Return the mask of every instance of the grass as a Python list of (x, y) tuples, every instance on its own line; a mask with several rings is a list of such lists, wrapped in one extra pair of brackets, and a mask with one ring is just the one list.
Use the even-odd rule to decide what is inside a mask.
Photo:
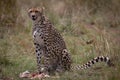
[[(107, 66), (103, 63), (99, 63), (93, 66), (93, 67), (86, 70), (79, 70), (81, 71), (76, 70), (68, 72), (63, 73), (58, 79), (50, 78), (45, 80), (119, 80), (120, 76), (119, 77), (120, 71), (120, 58), (119, 60), (120, 52), (120, 36), (119, 38), (120, 32), (119, 33), (120, 28), (119, 19), (119, 14), (118, 16), (119, 10), (118, 10), (113, 9), (118, 5), (110, 7), (109, 5), (111, 4), (115, 4), (116, 3), (111, 3), (111, 1), (106, 5), (101, 1), (99, 5), (98, 6), (93, 3), (90, 5), (88, 5), (89, 1), (87, 2), (76, 0), (75, 2), (72, 0), (71, 1), (65, 0), (58, 5), (60, 8), (62, 3), (62, 10), (55, 5), (51, 6), (52, 5), (56, 3), (56, 1), (50, 2), (49, 5), (45, 5), (45, 3), (48, 4), (48, 2), (46, 1), (41, 1), (47, 8), (45, 12), (46, 14), (64, 38), (65, 41), (68, 49), (71, 54), (74, 66), (78, 64), (83, 64), (95, 57), (100, 55), (104, 55), (110, 57), (115, 65), (116, 66), (110, 67)], [(18, 1), (19, 6), (18, 4), (19, 9), (21, 9), (21, 14), (18, 19), (19, 23), (20, 24), (17, 23), (15, 27), (12, 27), (8, 29), (4, 28), (6, 29), (0, 27), (1, 30), (8, 31), (1, 37), (0, 38), (0, 80), (21, 80), (18, 74), (26, 70), (33, 71), (37, 70), (36, 69), (36, 59), (35, 55), (33, 42), (31, 33), (32, 25), (27, 15), (27, 10), (26, 8), (30, 7), (32, 4), (32, 0), (30, 0), (29, 4), (28, 6), (28, 1), (21, 1), (22, 2)], [(40, 1), (36, 0), (33, 4), (39, 5), (36, 3)], [(94, 0), (91, 1), (97, 4)], [(109, 6), (111, 9), (113, 10), (109, 10)], [(107, 9), (108, 13), (105, 13)], [(77, 3), (79, 3), (80, 1), (81, 5)], [(27, 79), (22, 79), (22, 80), (26, 80)], [(61, 12), (64, 10), (66, 11)]]
[[(24, 31), (21, 31), (17, 33), (19, 34), (14, 34), (9, 37), (8, 36), (0, 42), (2, 44), (1, 48), (4, 48), (0, 51), (7, 54), (3, 54), (5, 55), (4, 59), (2, 59), (4, 64), (1, 65), (2, 71), (2, 77), (7, 77), (14, 80), (22, 80), (18, 77), (19, 75), (19, 73), (24, 71), (26, 70), (35, 71), (36, 69), (36, 60), (34, 52), (34, 47), (32, 42), (31, 33), (32, 32), (27, 32), (27, 34), (25, 29)], [(74, 65), (78, 64), (82, 64), (86, 62), (96, 56), (101, 55), (106, 55), (113, 58), (116, 56), (113, 55), (117, 55), (116, 58), (119, 54), (117, 53), (110, 53), (111, 51), (114, 52), (113, 50), (109, 51), (108, 47), (107, 42), (105, 42), (106, 37), (96, 32), (96, 37), (94, 42), (90, 44), (86, 44), (86, 40), (87, 42), (89, 39), (89, 35), (87, 34), (80, 36), (69, 35), (65, 33), (62, 34), (64, 38), (69, 51), (71, 52), (72, 57)], [(110, 80), (119, 80), (119, 73), (120, 69), (118, 63), (120, 61), (119, 59), (117, 58), (119, 61), (114, 61), (116, 60), (114, 58), (113, 61), (116, 66), (112, 67), (109, 67), (104, 64), (105, 63), (100, 63), (95, 65), (91, 68), (86, 70), (75, 71), (71, 72), (65, 72), (59, 79), (55, 79), (51, 78), (51, 80), (88, 80), (103, 80), (101, 79)], [(101, 69), (96, 69), (96, 67), (101, 67)], [(112, 46), (111, 47), (109, 43), (110, 50)], [(113, 54), (111, 55), (109, 54)], [(104, 49), (105, 48), (107, 49)], [(99, 52), (100, 51), (102, 52)]]

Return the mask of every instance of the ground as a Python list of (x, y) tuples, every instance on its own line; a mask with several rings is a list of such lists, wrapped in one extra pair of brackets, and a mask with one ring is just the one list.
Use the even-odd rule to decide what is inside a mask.
[[(25, 34), (26, 32), (24, 31), (22, 32), (21, 32), (8, 38), (7, 35), (5, 40), (1, 40), (0, 43), (0, 44), (4, 46), (7, 53), (6, 56), (9, 60), (9, 62), (6, 61), (6, 64), (1, 65), (2, 71), (2, 77), (5, 77), (3, 76), (10, 78), (10, 80), (21, 80), (18, 76), (20, 75), (18, 74), (26, 70), (32, 71), (31, 72), (36, 70), (36, 60), (34, 51), (34, 47), (33, 45), (31, 36), (29, 32), (26, 34)], [(50, 80), (74, 80), (72, 79), (77, 80), (94, 80), (98, 79), (96, 80), (118, 80), (120, 76), (119, 75), (119, 71), (120, 69), (117, 63), (117, 62), (119, 62), (114, 59), (113, 60), (115, 61), (113, 61), (115, 65), (114, 67), (109, 67), (103, 63), (99, 63), (92, 67), (92, 68), (85, 70), (76, 71), (70, 72), (66, 72), (60, 76), (60, 79), (53, 79), (53, 78)], [(100, 53), (98, 54), (94, 49), (95, 46), (92, 44), (86, 44), (86, 42), (81, 38), (85, 38), (86, 35), (81, 37), (76, 37), (71, 35), (63, 34), (63, 36), (65, 40), (68, 47), (68, 49), (71, 53), (74, 65), (78, 64), (82, 64), (86, 62), (94, 57), (102, 54), (107, 55), (114, 58), (114, 57), (116, 56), (112, 56), (106, 53)], [(115, 54), (110, 53), (113, 55)], [(118, 55), (117, 53), (116, 55)], [(9, 41), (11, 42), (8, 42)]]
[[(49, 1), (43, 0), (43, 5), (45, 5), (45, 11), (46, 15), (51, 21), (61, 34), (63, 36), (66, 43), (68, 49), (71, 54), (73, 61), (73, 65), (82, 64), (86, 63), (86, 62), (94, 57), (98, 56), (103, 55), (107, 56), (111, 58), (114, 65), (113, 67), (109, 67), (105, 64), (103, 63), (99, 63), (93, 66), (93, 67), (86, 70), (75, 71), (66, 72), (62, 74), (61, 74), (60, 78), (54, 79), (56, 78), (45, 79), (48, 80), (119, 80), (120, 78), (119, 73), (120, 75), (120, 57), (119, 59), (120, 53), (120, 35), (120, 19), (119, 15), (120, 11), (118, 8), (119, 0), (115, 0), (111, 2), (112, 1), (103, 0), (96, 2), (95, 1), (97, 0), (93, 0), (90, 2), (83, 2), (88, 0), (64, 0), (66, 1), (53, 0)], [(18, 6), (21, 12), (18, 13), (22, 14), (18, 16), (18, 22), (16, 22), (15, 26), (9, 27), (4, 26), (2, 28), (0, 23), (0, 32), (4, 36), (0, 36), (0, 80), (21, 80), (20, 78), (19, 77), (19, 73), (23, 72), (27, 70), (31, 71), (36, 71), (37, 67), (36, 64), (36, 60), (33, 42), (32, 35), (32, 21), (29, 20), (27, 12), (28, 8), (29, 8), (34, 4), (38, 5), (36, 4), (40, 1), (39, 0), (35, 0), (35, 1), (31, 0), (27, 1), (21, 0), (22, 1), (18, 1), (18, 3), (17, 8)], [(22, 79), (22, 80), (26, 80), (27, 79)], [(111, 6), (111, 4), (113, 5), (115, 6)]]

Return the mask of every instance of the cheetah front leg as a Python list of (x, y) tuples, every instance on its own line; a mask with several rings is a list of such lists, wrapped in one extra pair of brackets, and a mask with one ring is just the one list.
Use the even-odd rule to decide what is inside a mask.
[(38, 70), (39, 74), (43, 73), (48, 74), (52, 73), (50, 72), (53, 71), (53, 64), (54, 66), (53, 62), (54, 64), (54, 60), (55, 59), (51, 58), (51, 53), (45, 48), (46, 47), (35, 43), (34, 43), (36, 48), (36, 52), (37, 62)]
[(34, 43), (36, 49), (35, 49), (37, 61), (37, 65), (39, 74), (43, 73), (42, 72), (42, 65), (41, 58), (43, 53), (44, 55), (44, 51), (43, 47), (36, 43)]
[(43, 72), (49, 75), (54, 75), (54, 71), (56, 70), (57, 64), (56, 62), (57, 58), (56, 59), (55, 54), (54, 56), (51, 50), (50, 52), (48, 47), (46, 47), (45, 50), (46, 51), (44, 55), (44, 68)]

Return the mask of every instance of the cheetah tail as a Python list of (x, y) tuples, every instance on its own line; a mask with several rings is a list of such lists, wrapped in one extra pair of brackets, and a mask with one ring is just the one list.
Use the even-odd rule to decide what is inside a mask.
[(93, 59), (87, 62), (86, 64), (80, 65), (75, 66), (74, 68), (78, 70), (82, 69), (86, 69), (89, 68), (94, 64), (98, 62), (103, 62), (107, 63), (108, 66), (114, 66), (113, 62), (112, 64), (110, 58), (103, 56), (99, 56), (97, 57), (96, 57)]

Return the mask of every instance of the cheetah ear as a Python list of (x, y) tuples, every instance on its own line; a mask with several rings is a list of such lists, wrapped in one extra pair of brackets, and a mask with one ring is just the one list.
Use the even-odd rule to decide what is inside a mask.
[(37, 9), (42, 13), (44, 13), (45, 8), (44, 7), (41, 7)]

